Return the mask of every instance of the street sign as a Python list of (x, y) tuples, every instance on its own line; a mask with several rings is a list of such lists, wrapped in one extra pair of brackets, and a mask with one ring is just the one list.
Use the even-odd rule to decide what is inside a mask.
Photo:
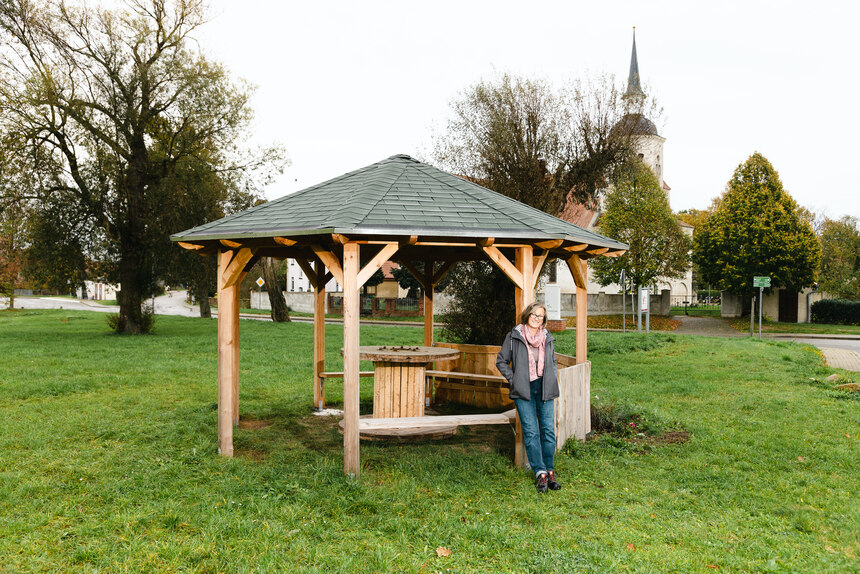
[(771, 285), (771, 278), (763, 276), (754, 276), (754, 280), (753, 287), (764, 288), (769, 288)]
[(256, 284), (261, 288), (264, 284), (265, 282), (262, 277), (260, 277), (256, 280)]

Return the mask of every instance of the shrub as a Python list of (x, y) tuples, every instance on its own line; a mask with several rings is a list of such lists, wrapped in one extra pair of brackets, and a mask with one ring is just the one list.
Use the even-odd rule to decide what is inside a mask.
[(825, 299), (814, 303), (811, 308), (813, 323), (829, 324), (860, 325), (860, 302), (842, 299)]

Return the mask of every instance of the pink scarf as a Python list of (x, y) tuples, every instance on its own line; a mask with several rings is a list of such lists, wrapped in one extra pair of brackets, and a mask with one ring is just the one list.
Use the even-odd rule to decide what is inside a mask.
[(543, 375), (545, 362), (545, 348), (546, 332), (544, 328), (540, 328), (535, 335), (531, 335), (531, 330), (527, 325), (523, 325), (522, 331), (529, 346), (537, 350), (537, 361), (532, 360), (532, 354), (530, 350), (529, 355), (529, 370), (530, 382)]

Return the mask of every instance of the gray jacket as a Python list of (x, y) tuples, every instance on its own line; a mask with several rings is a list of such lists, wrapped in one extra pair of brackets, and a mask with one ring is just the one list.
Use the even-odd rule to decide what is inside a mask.
[[(529, 355), (526, 340), (521, 331), (523, 325), (517, 325), (507, 335), (497, 356), (496, 365), (499, 371), (510, 383), (510, 397), (528, 400), (531, 399), (529, 365)], [(546, 355), (543, 377), (543, 384), (542, 401), (550, 400), (559, 397), (558, 376), (558, 370), (554, 348), (554, 339), (548, 330), (546, 334), (545, 351)]]

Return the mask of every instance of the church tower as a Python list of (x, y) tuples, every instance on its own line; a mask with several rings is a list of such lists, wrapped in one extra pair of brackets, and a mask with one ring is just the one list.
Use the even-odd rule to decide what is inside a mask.
[[(635, 152), (640, 160), (649, 166), (663, 187), (669, 190), (663, 179), (663, 150), (665, 139), (659, 135), (655, 124), (641, 113), (629, 113), (618, 123), (630, 131), (635, 143)], [(634, 26), (633, 33), (633, 42), (627, 89), (623, 98), (629, 102), (634, 109), (641, 109), (645, 100), (645, 94), (641, 87)]]

